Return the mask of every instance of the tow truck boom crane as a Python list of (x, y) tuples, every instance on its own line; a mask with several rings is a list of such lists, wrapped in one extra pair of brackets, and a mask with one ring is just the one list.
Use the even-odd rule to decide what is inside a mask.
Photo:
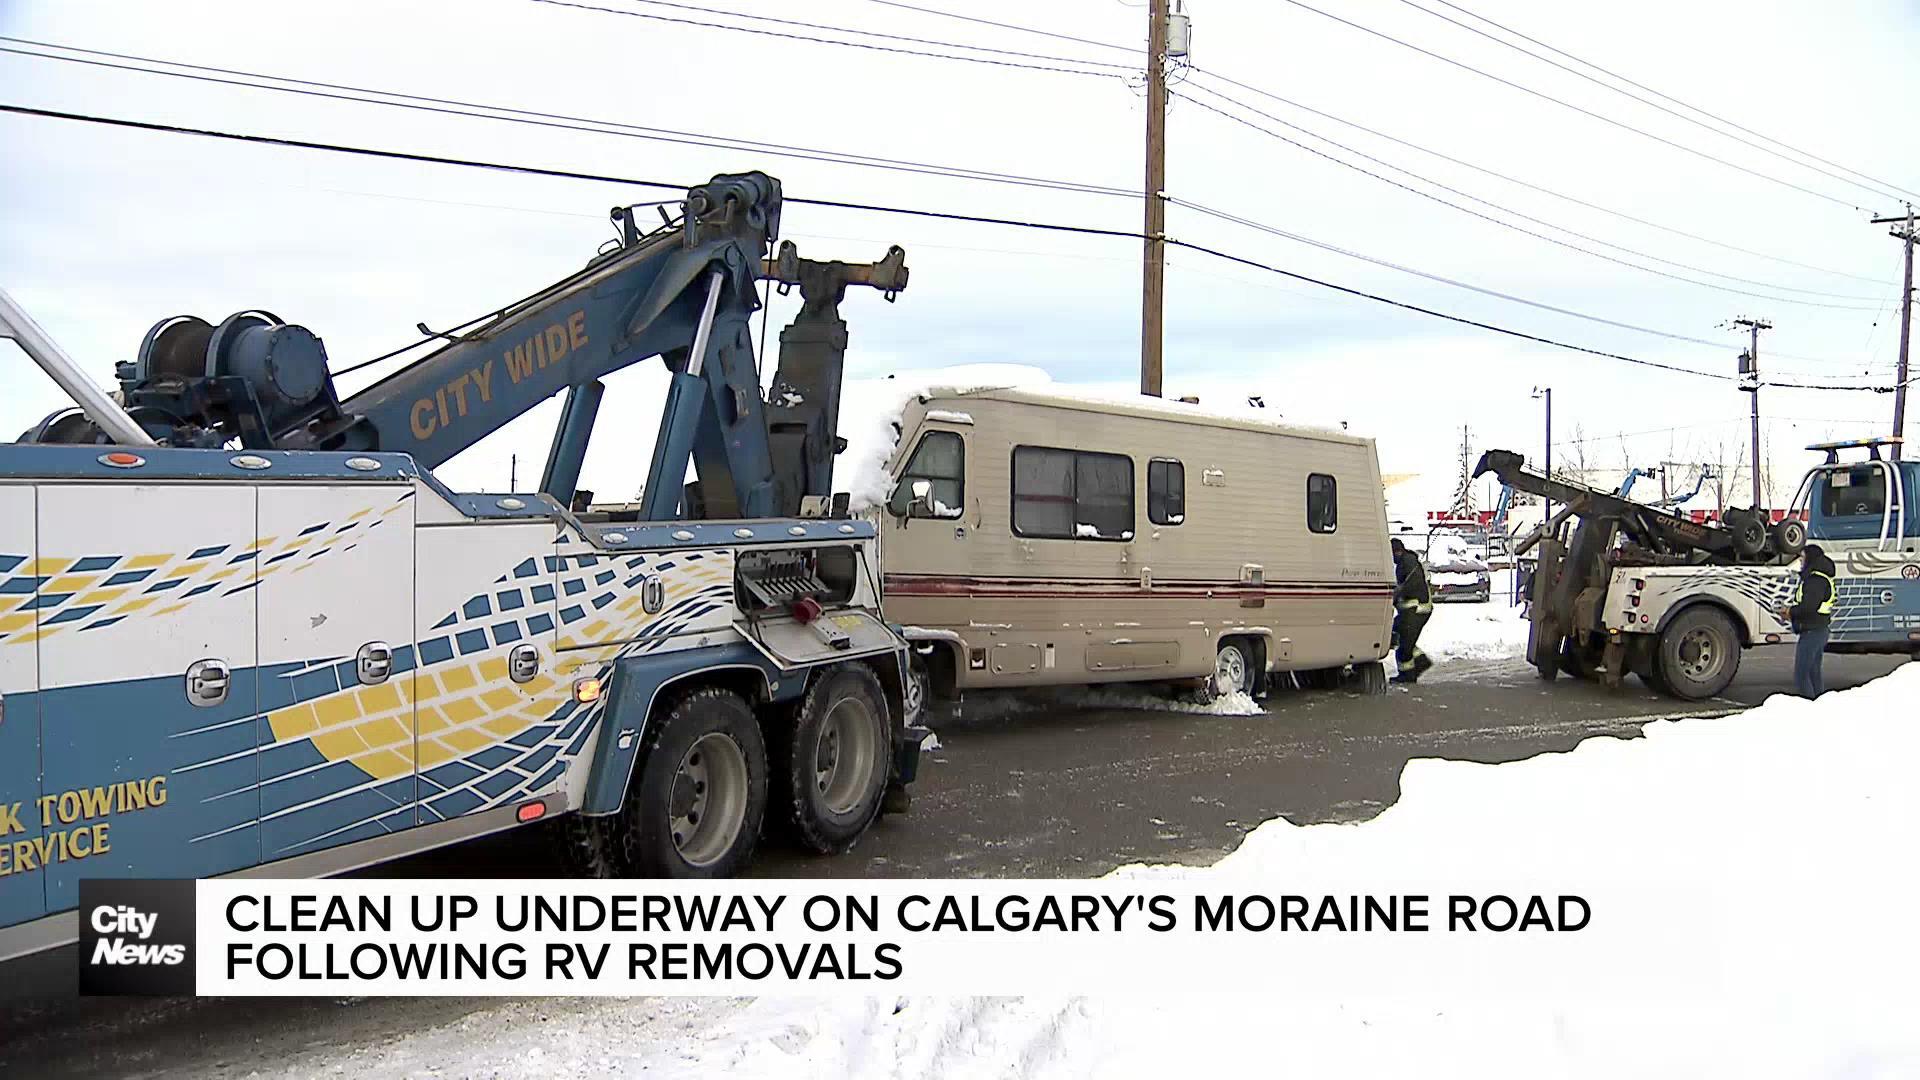
[[(612, 210), (620, 241), (574, 274), (500, 310), (432, 352), (348, 398), (338, 398), (321, 339), (266, 312), (242, 311), (216, 326), (192, 315), (168, 318), (152, 327), (133, 362), (118, 367), (122, 396), (134, 418), (163, 445), (211, 447), (235, 440), (248, 449), (402, 452), (432, 470), (556, 393), (567, 395), (540, 487), (564, 506), (573, 495), (604, 388), (604, 376), (659, 354), (673, 373), (649, 470), (641, 514), (643, 520), (795, 516), (805, 499), (829, 497), (846, 331), (837, 307), (849, 283), (873, 287), (890, 299), (908, 283), (903, 251), (896, 247), (879, 263), (859, 265), (801, 260), (790, 242), (766, 258), (779, 226), (780, 185), (765, 173), (722, 175), (689, 190), (680, 217), (642, 234), (629, 206)], [(763, 402), (749, 327), (762, 277), (802, 289), (803, 309), (783, 335), (773, 406)], [(99, 426), (67, 409), (50, 417), (22, 442), (104, 441)], [(684, 494), (679, 481), (691, 459), (701, 480)]]

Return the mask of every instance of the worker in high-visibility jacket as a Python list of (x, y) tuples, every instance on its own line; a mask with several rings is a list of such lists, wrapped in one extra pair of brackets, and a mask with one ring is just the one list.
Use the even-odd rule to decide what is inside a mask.
[(1398, 671), (1392, 680), (1401, 683), (1415, 683), (1421, 674), (1433, 666), (1433, 662), (1418, 646), (1418, 637), (1433, 612), (1432, 597), (1425, 570), (1418, 556), (1406, 548), (1400, 540), (1394, 539), (1391, 543), (1396, 575), (1394, 635)]
[(1816, 698), (1824, 692), (1822, 665), (1837, 593), (1835, 565), (1819, 546), (1809, 545), (1803, 551), (1800, 574), (1791, 605), (1779, 611), (1797, 635), (1794, 678), (1797, 690), (1803, 697)]

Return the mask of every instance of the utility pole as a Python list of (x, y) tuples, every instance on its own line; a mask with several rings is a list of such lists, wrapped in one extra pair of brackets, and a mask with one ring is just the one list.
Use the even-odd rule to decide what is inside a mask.
[(1735, 327), (1746, 328), (1750, 333), (1750, 347), (1740, 358), (1741, 391), (1751, 393), (1751, 448), (1753, 509), (1760, 510), (1763, 503), (1761, 473), (1761, 430), (1759, 400), (1760, 379), (1758, 353), (1758, 335), (1760, 331), (1771, 329), (1773, 324), (1763, 319), (1741, 318), (1733, 321)]
[[(1909, 350), (1913, 288), (1914, 231), (1915, 219), (1912, 203), (1907, 203), (1905, 216), (1873, 219), (1873, 224), (1895, 224), (1901, 227), (1890, 230), (1890, 235), (1903, 240), (1905, 250), (1899, 351), (1894, 396), (1892, 435), (1896, 438), (1903, 438), (1907, 384), (1909, 379)], [(1891, 456), (1897, 461), (1901, 456), (1902, 444), (1897, 442), (1890, 449)]]
[(1141, 394), (1158, 398), (1162, 394), (1165, 245), (1165, 156), (1167, 91), (1165, 70), (1168, 39), (1168, 0), (1150, 0), (1146, 78), (1147, 82), (1147, 103), (1145, 165), (1141, 362)]

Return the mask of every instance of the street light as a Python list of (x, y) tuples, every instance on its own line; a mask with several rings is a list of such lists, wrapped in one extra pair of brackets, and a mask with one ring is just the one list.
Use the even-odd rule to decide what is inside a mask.
[[(1534, 386), (1530, 397), (1535, 400), (1545, 400), (1545, 459), (1543, 473), (1550, 481), (1552, 477), (1552, 430), (1551, 387)], [(1549, 497), (1544, 503), (1545, 517), (1543, 521), (1543, 530), (1553, 517), (1553, 504)]]

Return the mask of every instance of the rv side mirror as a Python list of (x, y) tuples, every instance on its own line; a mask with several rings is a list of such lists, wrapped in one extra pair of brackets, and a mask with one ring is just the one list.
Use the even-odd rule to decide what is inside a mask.
[(908, 517), (933, 517), (932, 487), (931, 480), (915, 479), (910, 486), (911, 496), (908, 506)]

